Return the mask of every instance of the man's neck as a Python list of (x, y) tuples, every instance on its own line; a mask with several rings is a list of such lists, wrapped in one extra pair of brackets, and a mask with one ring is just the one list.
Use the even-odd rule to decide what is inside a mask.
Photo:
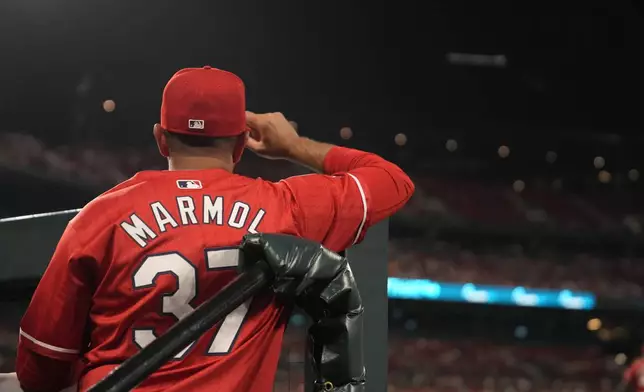
[(170, 171), (185, 170), (197, 170), (220, 169), (232, 172), (234, 167), (232, 160), (226, 160), (215, 157), (205, 157), (183, 156), (175, 156), (168, 158), (168, 167)]

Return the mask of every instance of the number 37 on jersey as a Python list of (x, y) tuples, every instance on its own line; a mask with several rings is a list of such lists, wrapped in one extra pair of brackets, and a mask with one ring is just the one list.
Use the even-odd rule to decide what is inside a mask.
[[(164, 293), (162, 297), (153, 299), (161, 302), (161, 315), (173, 317), (178, 321), (191, 313), (195, 308), (190, 304), (195, 298), (197, 294), (197, 269), (193, 263), (178, 252), (168, 252), (170, 253), (157, 254), (146, 256), (141, 264), (134, 272), (132, 278), (133, 290), (139, 290), (154, 287), (158, 278), (163, 275), (171, 275), (176, 281), (176, 291)], [(226, 317), (212, 339), (207, 350), (203, 355), (224, 355), (230, 352), (234, 345), (236, 337), (244, 322), (252, 299), (242, 304)], [(240, 252), (238, 248), (230, 248), (226, 249), (205, 250), (207, 273), (213, 273), (236, 269), (238, 265)], [(158, 336), (153, 326), (149, 327), (138, 327), (133, 330), (133, 337), (135, 344), (142, 349)], [(176, 355), (174, 359), (182, 359), (196, 343), (193, 342)]]

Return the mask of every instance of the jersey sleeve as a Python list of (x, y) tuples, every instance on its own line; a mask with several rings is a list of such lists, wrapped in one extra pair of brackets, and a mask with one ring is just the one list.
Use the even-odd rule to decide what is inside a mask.
[(366, 229), (369, 225), (369, 191), (355, 174), (347, 173), (341, 173), (333, 176), (316, 174), (292, 177), (281, 182), (285, 188), (286, 209), (291, 213), (300, 236), (323, 243), (328, 248), (335, 251), (341, 251), (360, 241), (363, 237)]
[(84, 347), (85, 327), (91, 303), (93, 291), (91, 268), (92, 260), (82, 254), (77, 244), (77, 234), (72, 227), (68, 226), (64, 233), (46, 270), (33, 296), (29, 306), (21, 322), (18, 361), (28, 354), (24, 350), (29, 350), (46, 357), (61, 360), (74, 360), (80, 354)]

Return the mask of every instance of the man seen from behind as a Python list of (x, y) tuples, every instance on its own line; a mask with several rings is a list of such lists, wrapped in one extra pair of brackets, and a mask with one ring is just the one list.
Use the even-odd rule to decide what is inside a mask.
[[(243, 82), (232, 73), (209, 67), (180, 70), (170, 79), (163, 93), (160, 124), (154, 126), (154, 136), (160, 152), (168, 160), (169, 170), (141, 172), (91, 201), (68, 225), (21, 323), (17, 365), (18, 379), (26, 392), (55, 392), (76, 382), (80, 391), (85, 391), (231, 281), (235, 277), (239, 256), (238, 246), (244, 234), (260, 232), (290, 234), (319, 242), (333, 251), (344, 250), (362, 239), (368, 227), (394, 214), (410, 199), (415, 187), (402, 169), (374, 154), (301, 138), (281, 113), (259, 114), (245, 112), (245, 92)], [(269, 291), (248, 301), (143, 382), (136, 391), (167, 391), (272, 392), (284, 331), (290, 312)], [(272, 182), (232, 174), (246, 148), (268, 159), (286, 159), (314, 170), (318, 173)]]

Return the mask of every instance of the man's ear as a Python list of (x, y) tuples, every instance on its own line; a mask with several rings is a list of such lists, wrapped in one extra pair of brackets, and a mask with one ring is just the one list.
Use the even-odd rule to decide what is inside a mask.
[(153, 134), (157, 144), (160, 153), (163, 157), (168, 158), (169, 156), (169, 149), (165, 132), (161, 127), (160, 124), (155, 124), (153, 128)]
[(248, 132), (244, 132), (238, 136), (236, 141), (235, 144), (233, 152), (233, 163), (236, 164), (240, 161), (246, 146), (247, 141), (248, 137)]

